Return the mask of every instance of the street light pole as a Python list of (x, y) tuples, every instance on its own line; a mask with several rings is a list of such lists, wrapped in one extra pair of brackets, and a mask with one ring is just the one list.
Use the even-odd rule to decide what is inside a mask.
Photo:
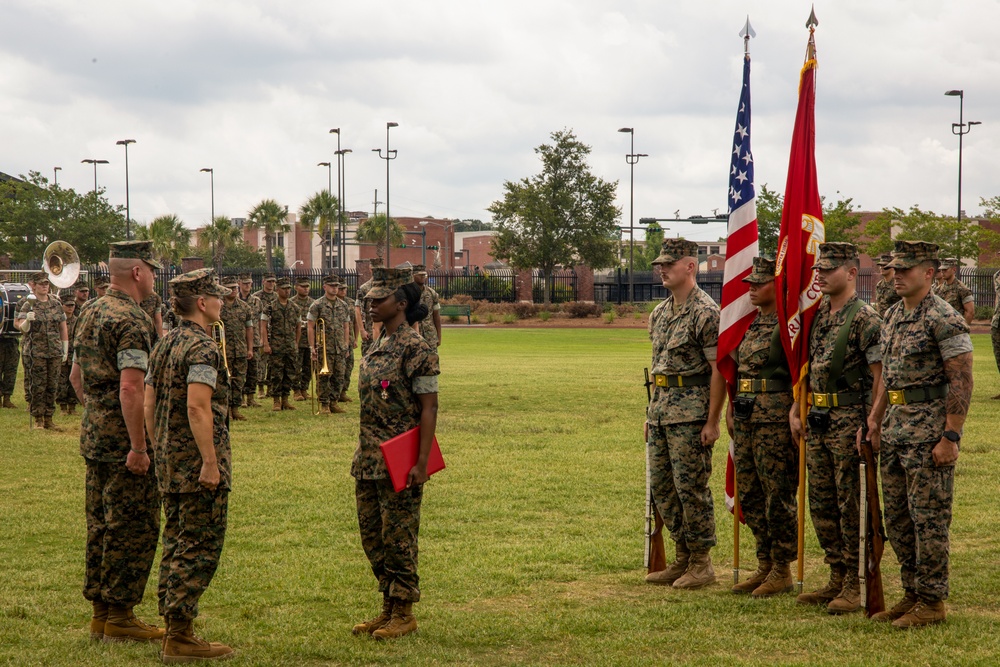
[(215, 216), (214, 211), (214, 168), (202, 168), (199, 172), (205, 172), (210, 173), (211, 179), (211, 217), (210, 224), (214, 223)]
[(630, 223), (629, 227), (630, 233), (629, 270), (629, 302), (634, 304), (634, 281), (633, 277), (634, 271), (634, 166), (639, 160), (639, 158), (649, 156), (646, 154), (636, 154), (634, 150), (634, 128), (628, 127), (624, 127), (617, 130), (621, 133), (628, 133), (630, 136), (630, 153), (626, 155), (626, 161), (630, 168)]
[(124, 146), (125, 152), (126, 184), (126, 240), (130, 239), (130, 208), (129, 185), (128, 149), (128, 145), (137, 142), (133, 139), (117, 140), (116, 145)]
[[(340, 243), (338, 251), (342, 258), (346, 255), (346, 240), (347, 222), (344, 218), (345, 208), (343, 199), (346, 197), (346, 155), (353, 152), (352, 149), (342, 149), (337, 151), (338, 159), (338, 189), (341, 194), (338, 198), (338, 228), (340, 231)], [(344, 267), (346, 269), (346, 258), (345, 256)]]
[(58, 166), (53, 167), (54, 175), (54, 186), (58, 188), (58, 172), (63, 169), (62, 168)]
[(383, 156), (381, 148), (372, 149), (373, 152), (377, 152), (380, 158), (386, 160), (386, 203), (385, 258), (385, 266), (390, 266), (390, 227), (391, 219), (390, 215), (389, 168), (389, 161), (397, 157), (397, 150), (389, 150), (389, 130), (393, 127), (398, 127), (398, 123), (390, 121), (386, 123), (386, 154)]
[(101, 159), (85, 159), (80, 161), (82, 163), (93, 164), (94, 180), (94, 186), (93, 190), (96, 202), (97, 190), (97, 164), (109, 164), (109, 161)]
[(963, 137), (971, 131), (972, 126), (982, 124), (977, 121), (964, 122), (964, 90), (950, 90), (945, 93), (946, 96), (958, 96), (960, 100), (960, 120), (958, 124), (952, 123), (952, 132), (959, 137), (959, 156), (958, 179), (957, 214), (957, 228), (956, 235), (960, 234), (962, 213), (961, 201), (962, 195), (962, 177), (963, 155)]
[(332, 164), (329, 162), (318, 162), (317, 166), (327, 167), (328, 171), (328, 194), (332, 194)]
[[(341, 185), (340, 162), (339, 157), (337, 161), (338, 173), (338, 212), (337, 229), (338, 251), (337, 268), (341, 268), (341, 260), (339, 246), (339, 201), (341, 197), (341, 193), (340, 189)], [(330, 254), (330, 268), (332, 268), (333, 261), (332, 260), (334, 236), (329, 228), (328, 231), (328, 246)], [(330, 129), (328, 133), (337, 135), (337, 152), (338, 156), (341, 149), (341, 142), (340, 127)]]

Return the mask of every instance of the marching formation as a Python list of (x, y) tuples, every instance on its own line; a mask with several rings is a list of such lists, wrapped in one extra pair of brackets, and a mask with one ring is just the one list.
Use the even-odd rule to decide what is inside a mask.
[[(758, 566), (749, 579), (734, 584), (732, 592), (762, 598), (794, 590), (790, 563), (802, 557), (802, 522), (795, 501), (803, 452), (809, 480), (809, 512), (831, 576), (826, 586), (797, 595), (799, 604), (823, 605), (830, 614), (850, 613), (864, 607), (872, 619), (908, 629), (944, 621), (948, 589), (949, 536), (955, 465), (972, 390), (972, 346), (968, 324), (972, 298), (954, 278), (954, 263), (940, 260), (936, 244), (898, 240), (891, 256), (879, 258), (884, 280), (877, 285), (875, 309), (861, 301), (855, 290), (860, 255), (850, 243), (819, 243), (814, 284), (823, 295), (808, 337), (808, 382), (795, 390), (779, 337), (774, 260), (757, 257), (744, 281), (757, 314), (737, 350), (738, 377), (731, 393), (725, 421), (733, 439), (738, 507), (755, 537)], [(652, 394), (646, 420), (651, 498), (676, 547), (675, 561), (648, 573), (646, 582), (682, 589), (700, 588), (716, 582), (708, 552), (716, 542), (712, 496), (708, 484), (719, 416), (727, 385), (716, 365), (720, 308), (695, 284), (697, 244), (677, 238), (665, 240), (654, 264), (671, 295), (652, 312), (648, 325), (652, 348)], [(876, 477), (862, 473), (867, 455), (876, 454), (883, 487), (885, 528), (900, 565), (903, 599), (885, 610), (878, 578), (876, 596), (867, 597), (867, 587), (876, 585), (881, 547), (874, 559), (868, 554), (873, 536), (881, 543), (880, 524), (871, 522), (865, 486)], [(939, 272), (944, 283), (931, 286)]]

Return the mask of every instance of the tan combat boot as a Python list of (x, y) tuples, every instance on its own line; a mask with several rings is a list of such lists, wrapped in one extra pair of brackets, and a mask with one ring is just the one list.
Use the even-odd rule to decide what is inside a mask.
[(273, 404), (272, 411), (282, 411), (282, 399), (279, 397), (273, 397)]
[(892, 626), (898, 629), (906, 629), (926, 626), (943, 622), (946, 618), (946, 613), (945, 604), (943, 600), (932, 601), (919, 600), (908, 612), (898, 619), (893, 622)]
[(262, 399), (268, 398), (267, 397), (267, 391), (264, 385), (260, 385), (258, 388), (258, 393), (257, 398)]
[(391, 619), (393, 608), (393, 599), (387, 596), (383, 598), (383, 604), (382, 609), (379, 615), (371, 619), (355, 625), (352, 630), (352, 634), (356, 635), (365, 634), (371, 634), (385, 626)]
[(733, 586), (731, 592), (735, 594), (750, 594), (765, 581), (772, 568), (772, 564), (770, 561), (760, 560), (756, 571), (745, 581)]
[(164, 630), (155, 626), (147, 624), (136, 617), (130, 608), (121, 606), (109, 605), (108, 614), (104, 627), (104, 642), (158, 642), (164, 638)]
[(831, 572), (829, 581), (824, 587), (809, 593), (802, 593), (796, 597), (796, 602), (800, 604), (817, 605), (826, 605), (839, 595), (843, 586), (844, 574), (843, 570), (839, 567), (831, 567)]
[(16, 405), (11, 402), (10, 396), (2, 396), (2, 407), (10, 409), (16, 409)]
[(673, 583), (673, 588), (691, 590), (703, 588), (716, 582), (715, 573), (708, 550), (702, 551), (692, 551), (687, 569), (684, 574)]
[(761, 598), (768, 597), (783, 593), (791, 592), (794, 589), (792, 577), (788, 563), (783, 563), (777, 562), (773, 567), (764, 582), (756, 589), (752, 593), (752, 597), (757, 598)]
[(352, 398), (346, 395), (346, 391), (340, 395), (340, 396), (338, 400), (340, 402), (353, 402)]
[(296, 408), (290, 404), (287, 396), (281, 398), (281, 409), (284, 410), (294, 411)]
[(260, 403), (256, 401), (254, 394), (249, 394), (245, 396), (247, 408), (261, 407)]
[(43, 419), (43, 429), (59, 432), (64, 431), (61, 427), (56, 426), (51, 415), (46, 415)]
[(36, 429), (44, 429), (45, 425), (44, 418), (42, 417), (34, 417), (33, 428)]
[(857, 573), (853, 571), (849, 571), (845, 576), (841, 592), (826, 606), (829, 614), (839, 614), (850, 613), (856, 611), (860, 608), (860, 584)]
[(919, 600), (915, 592), (911, 590), (905, 590), (904, 596), (900, 602), (890, 609), (875, 614), (871, 616), (871, 621), (882, 622), (891, 622), (900, 618), (906, 614), (917, 604)]
[(295, 390), (294, 395), (294, 401), (303, 401), (307, 400), (303, 390)]
[(92, 618), (90, 622), (90, 637), (92, 641), (99, 641), (103, 640), (106, 621), (107, 621), (109, 608), (107, 604), (101, 600), (92, 600), (93, 610)]
[(170, 664), (203, 660), (231, 658), (234, 653), (232, 648), (221, 643), (213, 642), (207, 642), (194, 634), (191, 620), (167, 618), (167, 630), (163, 643), (161, 654), (161, 661), (165, 664)]
[(645, 582), (658, 585), (665, 585), (670, 586), (680, 577), (684, 574), (687, 569), (690, 556), (690, 552), (685, 544), (678, 542), (675, 545), (675, 561), (667, 566), (664, 570), (648, 573), (645, 578)]
[(376, 630), (371, 635), (377, 640), (382, 640), (398, 638), (417, 630), (417, 623), (415, 617), (412, 613), (412, 603), (408, 602), (396, 601), (393, 607), (390, 620), (383, 627)]
[(336, 414), (344, 413), (347, 411), (339, 405), (336, 401), (330, 401), (329, 408), (331, 413)]
[(230, 410), (230, 416), (231, 420), (240, 421), (245, 421), (248, 419), (244, 415), (240, 413), (239, 408), (234, 406)]

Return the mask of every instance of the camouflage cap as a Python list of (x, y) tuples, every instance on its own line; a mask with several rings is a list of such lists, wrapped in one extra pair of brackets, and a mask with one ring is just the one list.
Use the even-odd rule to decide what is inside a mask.
[(240, 282), (238, 277), (234, 275), (228, 275), (221, 278), (220, 282), (224, 287), (231, 288), (238, 288)]
[(152, 267), (158, 269), (162, 268), (161, 264), (154, 259), (152, 241), (133, 241), (114, 242), (110, 244), (110, 259), (138, 259), (143, 261)]
[(78, 290), (84, 289), (89, 290), (89, 286), (86, 280), (82, 277), (80, 277), (73, 286), (73, 289)]
[(855, 244), (840, 242), (819, 243), (819, 257), (813, 265), (814, 269), (828, 270), (835, 269), (849, 261), (854, 260), (858, 260), (859, 256), (858, 250)]
[(761, 257), (757, 257), (753, 259), (753, 267), (752, 272), (743, 279), (743, 282), (749, 283), (762, 284), (775, 280), (775, 273), (776, 261), (772, 259)]
[(39, 271), (30, 275), (27, 282), (36, 284), (49, 283), (49, 279), (48, 274), (43, 271)]
[(108, 276), (102, 274), (94, 277), (94, 287), (106, 288), (110, 283)]
[(959, 265), (959, 260), (956, 258), (944, 258), (940, 260), (939, 265), (941, 269), (952, 268), (957, 268)]
[(888, 263), (892, 260), (892, 253), (886, 253), (879, 256), (876, 263), (879, 267), (885, 268)]
[(323, 285), (338, 286), (340, 285), (340, 280), (338, 276), (334, 275), (328, 275), (323, 280)]
[(414, 266), (408, 261), (404, 261), (404, 262), (400, 264), (395, 267), (397, 269), (410, 269), (411, 271), (415, 271)]
[(264, 274), (263, 280), (264, 282), (269, 281), (273, 281), (277, 280), (276, 274), (272, 272), (271, 272)]
[(426, 265), (422, 264), (417, 264), (412, 266), (412, 271), (414, 275), (422, 273), (423, 274), (427, 273)]
[(239, 276), (239, 283), (252, 283), (253, 281), (252, 276), (248, 273), (240, 273)]
[(380, 299), (385, 298), (393, 294), (399, 288), (405, 285), (413, 282), (411, 269), (390, 268), (376, 267), (373, 272), (372, 286), (368, 293), (368, 298), (373, 299)]
[(374, 257), (369, 260), (370, 265), (372, 268), (379, 267), (383, 266), (383, 260), (379, 257)]
[(692, 241), (677, 237), (664, 239), (661, 245), (661, 252), (659, 256), (653, 260), (652, 264), (671, 264), (685, 257), (692, 257), (697, 258), (698, 254), (698, 244)]
[(214, 270), (210, 268), (201, 268), (183, 274), (169, 281), (173, 297), (179, 298), (191, 296), (214, 296), (223, 297), (229, 294), (230, 290), (217, 284)]
[(61, 302), (63, 306), (70, 305), (76, 305), (76, 300), (75, 296), (72, 292), (68, 292), (59, 296)]
[(277, 284), (275, 285), (279, 288), (286, 288), (290, 289), (292, 285), (290, 278), (284, 276), (277, 280)]
[(305, 277), (298, 277), (295, 282), (295, 286), (302, 286), (309, 287), (311, 284), (309, 278)]
[(903, 269), (909, 269), (925, 261), (938, 261), (938, 255), (939, 245), (923, 241), (896, 241), (892, 259), (886, 268)]

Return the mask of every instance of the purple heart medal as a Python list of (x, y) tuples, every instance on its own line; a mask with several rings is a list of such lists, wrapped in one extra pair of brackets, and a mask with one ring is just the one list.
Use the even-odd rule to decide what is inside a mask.
[(388, 399), (388, 395), (387, 390), (390, 384), (388, 380), (381, 380), (380, 384), (382, 389), (381, 393), (381, 397), (384, 401)]

